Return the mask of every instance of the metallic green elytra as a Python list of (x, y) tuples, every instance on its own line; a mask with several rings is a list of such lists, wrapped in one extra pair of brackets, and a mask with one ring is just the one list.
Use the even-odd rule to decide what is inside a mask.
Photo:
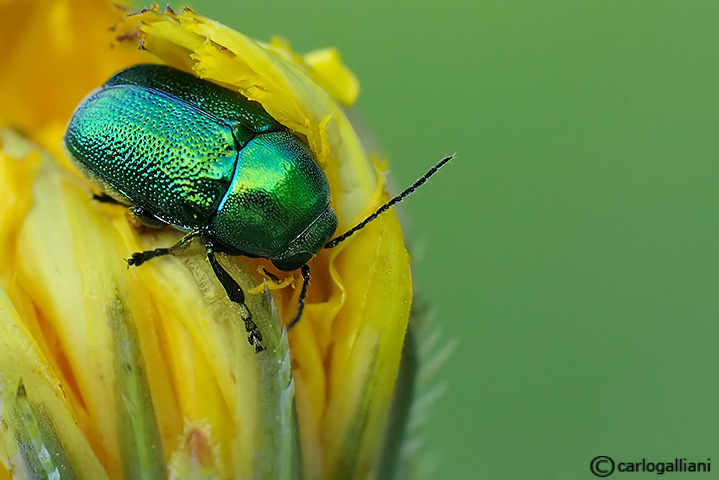
[(295, 270), (306, 264), (325, 244), (337, 228), (337, 218), (330, 204), (328, 181), (309, 150), (298, 138), (277, 122), (257, 103), (238, 93), (169, 66), (146, 64), (131, 67), (116, 74), (82, 102), (75, 112), (65, 135), (66, 146), (81, 169), (119, 203), (129, 206), (146, 223), (170, 224), (183, 229), (198, 231), (213, 241), (215, 249), (235, 255), (268, 258), (281, 270)]
[(242, 289), (216, 259), (215, 252), (269, 259), (280, 270), (301, 270), (303, 281), (296, 315), (287, 328), (294, 326), (301, 318), (310, 277), (308, 262), (320, 249), (334, 247), (412, 193), (453, 157), (445, 157), (413, 184), (348, 231), (330, 240), (337, 227), (337, 218), (330, 204), (330, 191), (326, 177), (306, 145), (267, 113), (259, 103), (247, 99), (239, 93), (168, 66), (145, 64), (131, 67), (116, 74), (83, 101), (74, 113), (65, 135), (65, 145), (81, 170), (105, 192), (98, 199), (128, 206), (141, 221), (151, 226), (171, 225), (190, 232), (174, 246), (135, 253), (127, 260), (130, 265), (139, 265), (155, 257), (175, 253), (196, 237), (203, 238), (210, 265), (231, 300), (240, 305), (249, 343), (259, 352), (263, 349), (262, 336), (245, 304)]

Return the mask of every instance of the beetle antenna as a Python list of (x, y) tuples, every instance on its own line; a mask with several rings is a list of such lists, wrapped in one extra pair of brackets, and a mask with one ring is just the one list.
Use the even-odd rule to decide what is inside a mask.
[(298, 308), (297, 312), (295, 316), (290, 323), (286, 327), (288, 331), (292, 329), (299, 321), (302, 315), (304, 309), (305, 303), (305, 298), (307, 294), (308, 287), (310, 279), (310, 267), (306, 264), (301, 266), (301, 272), (303, 279), (303, 283), (298, 302)]
[(331, 240), (325, 244), (323, 248), (329, 249), (334, 247), (351, 236), (393, 206), (403, 200), (421, 186), (443, 166), (455, 156), (451, 155), (442, 159), (433, 166), (416, 181), (410, 186), (399, 194), (395, 196), (386, 203), (380, 207), (373, 213), (355, 226), (343, 234)]

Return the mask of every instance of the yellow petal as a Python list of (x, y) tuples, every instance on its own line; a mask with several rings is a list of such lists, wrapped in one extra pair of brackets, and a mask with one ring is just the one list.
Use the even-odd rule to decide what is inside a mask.
[(60, 144), (59, 137), (53, 138), (54, 145), (42, 143), (42, 131), (48, 127), (64, 128), (72, 112), (83, 97), (118, 69), (137, 62), (137, 52), (109, 49), (115, 35), (109, 28), (123, 16), (122, 11), (110, 2), (90, 0), (7, 0), (0, 3), (0, 70), (0, 126), (11, 126), (49, 150)]
[[(0, 416), (3, 426), (0, 430), (0, 460), (17, 475), (29, 468), (40, 468), (47, 473), (71, 471), (78, 475), (101, 479), (107, 476), (82, 432), (77, 426), (60, 380), (40, 348), (37, 341), (21, 318), (4, 289), (0, 288), (0, 383)], [(26, 180), (34, 178), (31, 172), (37, 167), (38, 153), (28, 153), (27, 161), (11, 157), (5, 149), (0, 149), (0, 171), (9, 175), (2, 180), (14, 179), (17, 174), (24, 180), (13, 184), (13, 195), (15, 206), (28, 205), (29, 184)], [(6, 207), (0, 217), (0, 230), (3, 234), (16, 231), (17, 213)], [(22, 298), (22, 287), (14, 285), (15, 295)], [(21, 212), (24, 207), (15, 207)], [(11, 243), (10, 250), (16, 250)]]
[[(34, 308), (44, 325), (42, 329), (53, 364), (57, 365), (84, 432), (92, 441), (96, 452), (110, 474), (164, 471), (164, 462), (155, 413), (172, 417), (175, 410), (166, 384), (163, 362), (157, 351), (149, 297), (127, 271), (122, 261), (124, 249), (111, 225), (88, 201), (88, 193), (79, 188), (73, 179), (46, 158), (33, 185), (33, 205), (24, 220), (18, 241), (18, 252), (33, 252), (18, 256), (16, 283), (26, 292), (30, 292)], [(151, 397), (147, 378), (148, 374), (154, 377), (155, 398)], [(162, 405), (162, 409), (153, 408), (152, 400)]]
[(310, 72), (314, 80), (320, 85), (338, 102), (348, 107), (354, 104), (359, 94), (359, 82), (357, 78), (342, 62), (340, 54), (338, 50), (334, 48), (328, 48), (319, 50), (304, 55), (304, 60), (310, 67)]

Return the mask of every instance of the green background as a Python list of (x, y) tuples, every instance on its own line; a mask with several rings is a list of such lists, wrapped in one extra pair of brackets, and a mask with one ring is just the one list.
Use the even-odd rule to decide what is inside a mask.
[[(335, 45), (363, 83), (358, 108), (391, 158), (395, 193), (445, 154), (457, 152), (457, 159), (402, 207), (414, 252), (417, 290), (432, 305), (446, 341), (457, 340), (456, 350), (435, 379), (447, 387), (425, 431), (428, 449), (440, 462), (436, 478), (539, 479), (590, 479), (589, 461), (599, 454), (622, 460), (715, 460), (714, 471), (719, 473), (719, 295), (719, 226), (717, 184), (719, 177), (719, 4), (715, 1), (468, 1), (414, 2), (405, 1), (195, 2), (198, 11), (262, 40), (281, 34), (300, 52)], [(716, 474), (684, 474), (668, 478), (716, 478)], [(610, 478), (645, 478), (656, 474), (615, 474)]]

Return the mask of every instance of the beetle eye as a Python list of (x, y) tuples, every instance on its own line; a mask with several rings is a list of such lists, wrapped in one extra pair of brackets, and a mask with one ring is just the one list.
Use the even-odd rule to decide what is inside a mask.
[(309, 252), (299, 252), (289, 257), (280, 259), (272, 259), (272, 263), (279, 269), (285, 271), (290, 271), (298, 269), (302, 266), (306, 264), (313, 256), (313, 254)]

